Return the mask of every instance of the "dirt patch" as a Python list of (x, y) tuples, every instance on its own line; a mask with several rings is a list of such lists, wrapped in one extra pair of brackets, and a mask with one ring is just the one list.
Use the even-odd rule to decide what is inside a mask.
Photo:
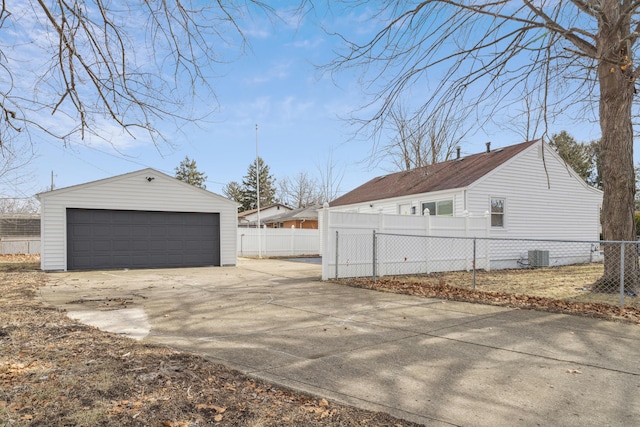
[(46, 280), (44, 273), (33, 271), (34, 259), (20, 261), (3, 259), (0, 263), (0, 424), (15, 426), (96, 426), (100, 425), (184, 427), (189, 426), (416, 426), (385, 414), (366, 411), (338, 404), (322, 398), (296, 392), (257, 380), (198, 356), (155, 345), (150, 345), (83, 325), (67, 317), (65, 311), (41, 305), (34, 297)]

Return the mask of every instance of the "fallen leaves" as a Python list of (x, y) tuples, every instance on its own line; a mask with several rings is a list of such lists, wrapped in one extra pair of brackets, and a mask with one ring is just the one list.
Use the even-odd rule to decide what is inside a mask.
[(619, 307), (602, 303), (566, 301), (545, 297), (491, 291), (458, 287), (445, 284), (442, 280), (435, 282), (431, 280), (412, 280), (400, 278), (385, 278), (374, 281), (367, 278), (341, 280), (342, 283), (352, 286), (375, 290), (399, 293), (430, 298), (440, 298), (448, 300), (531, 309), (551, 312), (602, 318), (613, 320), (622, 320), (634, 323), (640, 324), (640, 308), (631, 306)]

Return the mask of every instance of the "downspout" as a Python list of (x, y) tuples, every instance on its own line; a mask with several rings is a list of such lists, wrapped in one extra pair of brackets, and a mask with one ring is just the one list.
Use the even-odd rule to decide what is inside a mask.
[(300, 229), (304, 228), (303, 227), (303, 223), (307, 220), (305, 219), (303, 219), (300, 223)]

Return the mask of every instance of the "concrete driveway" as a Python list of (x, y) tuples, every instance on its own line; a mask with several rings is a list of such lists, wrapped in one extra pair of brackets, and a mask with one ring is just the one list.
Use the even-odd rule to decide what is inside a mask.
[(67, 309), (70, 316), (103, 329), (197, 353), (265, 380), (364, 408), (386, 412), (395, 416), (432, 426), (494, 426), (503, 425), (624, 426), (637, 425), (640, 415), (640, 327), (579, 317), (420, 298), (369, 291), (320, 281), (320, 266), (290, 261), (241, 259), (237, 267), (56, 273), (49, 274), (50, 283), (40, 292), (43, 301)]

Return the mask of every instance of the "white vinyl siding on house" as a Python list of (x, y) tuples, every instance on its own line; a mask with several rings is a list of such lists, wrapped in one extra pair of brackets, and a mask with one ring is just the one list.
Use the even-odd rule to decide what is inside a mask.
[(528, 238), (584, 240), (598, 240), (600, 227), (598, 209), (602, 202), (602, 193), (583, 182), (574, 172), (567, 168), (562, 160), (546, 145), (543, 162), (542, 146), (537, 143), (468, 187), (468, 210), (472, 213), (491, 212), (491, 198), (503, 198), (505, 202), (505, 227), (492, 227), (491, 232), (493, 237)]
[[(102, 180), (40, 194), (42, 218), (41, 231), (41, 266), (43, 270), (66, 270), (66, 247), (67, 241), (66, 208), (152, 211), (181, 212), (220, 213), (220, 265), (236, 265), (237, 217), (237, 207), (236, 203), (216, 194), (203, 190), (151, 169), (139, 171)], [(146, 177), (154, 177), (148, 181)]]
[[(502, 219), (503, 225), (491, 227), (491, 237), (587, 240), (598, 240), (600, 232), (600, 217), (599, 210), (602, 203), (602, 192), (589, 186), (567, 167), (560, 157), (547, 146), (538, 141), (466, 187), (345, 205), (329, 208), (333, 211), (353, 211), (361, 213), (371, 213), (398, 214), (399, 208), (403, 213), (409, 205), (418, 214), (422, 214), (422, 203), (453, 200), (453, 217), (468, 215), (479, 217), (492, 212), (491, 198), (504, 200)], [(496, 210), (495, 221), (500, 221)]]

